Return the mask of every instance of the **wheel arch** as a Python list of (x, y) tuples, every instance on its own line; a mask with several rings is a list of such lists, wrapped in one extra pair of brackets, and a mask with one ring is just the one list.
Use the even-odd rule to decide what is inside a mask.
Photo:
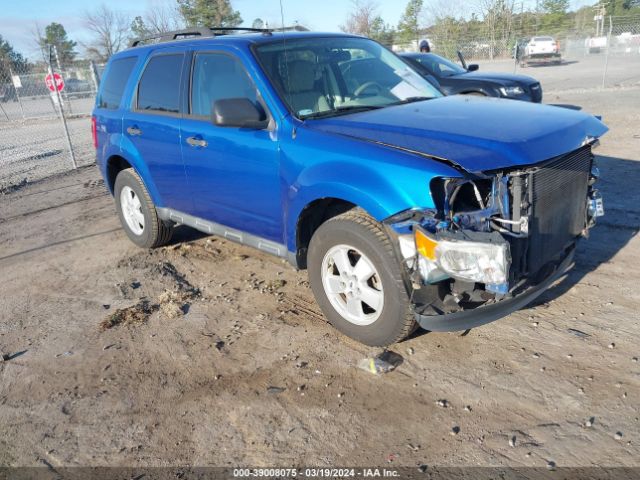
[(474, 95), (489, 96), (493, 96), (482, 88), (472, 88), (470, 89), (466, 89), (460, 92), (459, 94), (464, 95)]
[(308, 248), (312, 237), (316, 230), (324, 223), (330, 219), (357, 207), (354, 203), (340, 198), (330, 197), (326, 197), (311, 201), (301, 211), (297, 219), (295, 233), (295, 266), (300, 269), (306, 269)]
[(121, 154), (113, 154), (106, 160), (105, 175), (105, 179), (108, 188), (113, 196), (114, 192), (115, 182), (118, 174), (123, 170), (131, 168), (138, 174), (147, 190), (155, 206), (161, 206), (160, 197), (157, 189), (151, 178), (148, 168), (143, 162), (131, 161), (131, 157), (125, 156)]

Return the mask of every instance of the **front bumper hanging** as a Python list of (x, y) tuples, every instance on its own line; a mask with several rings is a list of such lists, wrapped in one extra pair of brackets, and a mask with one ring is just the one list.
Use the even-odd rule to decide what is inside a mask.
[(423, 329), (438, 332), (464, 331), (473, 328), (492, 322), (508, 315), (524, 307), (529, 304), (545, 292), (550, 286), (567, 272), (572, 265), (575, 249), (573, 249), (558, 266), (556, 270), (540, 283), (511, 298), (502, 300), (495, 303), (470, 310), (432, 316), (415, 313), (416, 320)]

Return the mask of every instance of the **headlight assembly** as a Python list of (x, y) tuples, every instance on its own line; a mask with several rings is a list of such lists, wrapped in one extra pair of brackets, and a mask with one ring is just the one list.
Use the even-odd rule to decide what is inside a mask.
[(453, 277), (491, 285), (504, 284), (508, 282), (510, 263), (509, 243), (488, 243), (469, 241), (447, 240), (437, 240), (428, 235), (424, 231), (417, 229), (415, 235), (416, 247), (420, 255), (437, 264), (440, 269)]
[(522, 87), (518, 86), (508, 86), (504, 87), (500, 87), (499, 89), (501, 94), (506, 97), (513, 97), (522, 95), (525, 93)]

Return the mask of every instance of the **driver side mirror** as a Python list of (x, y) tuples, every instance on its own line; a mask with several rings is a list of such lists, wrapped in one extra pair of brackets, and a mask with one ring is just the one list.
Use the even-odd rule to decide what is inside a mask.
[(218, 100), (214, 102), (212, 107), (211, 120), (214, 125), (224, 127), (229, 127), (246, 128), (260, 130), (267, 128), (270, 123), (265, 112), (261, 107), (247, 98), (231, 98)]
[(477, 64), (469, 64), (467, 68), (468, 71), (471, 72), (479, 70), (479, 65)]

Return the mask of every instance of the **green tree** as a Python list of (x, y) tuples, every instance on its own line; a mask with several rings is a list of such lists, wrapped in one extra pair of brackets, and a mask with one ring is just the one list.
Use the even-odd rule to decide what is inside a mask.
[(19, 53), (14, 50), (13, 46), (0, 35), (0, 81), (7, 82), (10, 78), (10, 72), (19, 73), (25, 73), (28, 68), (28, 61)]
[(562, 15), (566, 14), (569, 8), (570, 4), (570, 0), (544, 0), (541, 5), (543, 12), (550, 14), (562, 14)]
[(257, 18), (253, 21), (252, 26), (252, 28), (261, 29), (263, 29), (265, 24), (263, 20), (259, 18)]
[(636, 0), (611, 0), (607, 3), (606, 10), (607, 15), (618, 16), (627, 14), (631, 13), (630, 10), (637, 6), (640, 6), (640, 1)]
[(191, 27), (238, 27), (243, 21), (239, 11), (234, 10), (229, 0), (178, 0), (179, 11), (187, 25)]
[(542, 10), (544, 14), (541, 19), (540, 30), (547, 33), (556, 33), (563, 29), (569, 19), (568, 13), (567, 13), (570, 6), (569, 0), (544, 0), (541, 5)]
[(136, 16), (133, 20), (130, 27), (131, 33), (131, 38), (136, 39), (143, 38), (152, 35), (152, 31), (146, 24), (144, 20), (141, 16)]
[(373, 21), (371, 25), (370, 34), (370, 38), (374, 39), (384, 45), (389, 47), (393, 45), (395, 38), (396, 33), (394, 29), (384, 22), (383, 17), (377, 16)]
[(400, 19), (398, 26), (398, 33), (401, 41), (404, 42), (419, 41), (420, 35), (420, 18), (422, 14), (423, 6), (423, 0), (409, 0), (404, 12)]
[(51, 45), (55, 46), (61, 66), (65, 66), (71, 64), (77, 55), (75, 48), (78, 44), (74, 41), (70, 40), (64, 27), (60, 23), (53, 22), (45, 27), (44, 33), (39, 40), (40, 47), (43, 51), (44, 58), (48, 58), (49, 46)]

